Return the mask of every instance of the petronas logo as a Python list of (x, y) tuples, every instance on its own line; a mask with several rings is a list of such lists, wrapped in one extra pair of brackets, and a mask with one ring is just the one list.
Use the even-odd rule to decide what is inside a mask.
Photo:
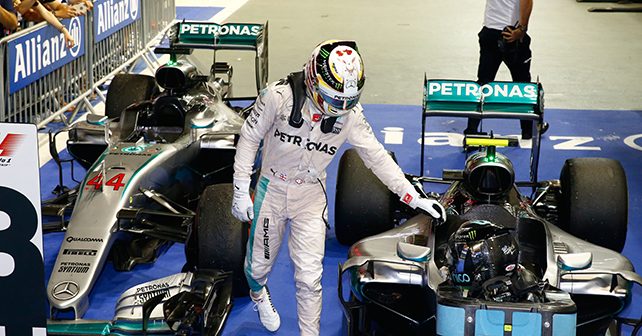
[(330, 54), (327, 50), (321, 49), (320, 51), (320, 55), (324, 58), (328, 58)]
[(474, 240), (476, 237), (476, 230), (472, 230), (474, 231), (469, 231), (468, 234), (470, 240)]

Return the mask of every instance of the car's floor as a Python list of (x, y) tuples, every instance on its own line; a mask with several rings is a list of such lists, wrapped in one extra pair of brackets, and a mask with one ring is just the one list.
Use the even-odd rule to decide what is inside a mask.
[[(483, 1), (409, 1), (401, 8), (396, 2), (346, 1), (304, 2), (293, 0), (271, 2), (251, 0), (227, 21), (270, 22), (270, 78), (274, 80), (300, 68), (314, 45), (325, 38), (354, 38), (360, 42), (368, 71), (368, 81), (363, 98), (366, 114), (378, 138), (383, 142), (387, 138), (386, 148), (395, 152), (401, 166), (406, 172), (419, 173), (420, 109), (423, 73), (427, 72), (430, 77), (475, 79), (477, 51), (476, 33), (481, 23)], [(642, 73), (642, 14), (595, 14), (584, 11), (589, 6), (569, 0), (536, 0), (530, 31), (533, 38), (533, 76), (539, 75), (546, 92), (547, 109), (545, 119), (552, 125), (543, 142), (539, 179), (558, 178), (564, 159), (581, 156), (606, 157), (622, 160), (629, 182), (629, 231), (624, 253), (638, 269), (642, 269), (641, 241), (642, 229), (640, 225), (642, 189), (641, 169), (642, 140), (634, 135), (642, 134), (642, 103), (639, 98)], [(183, 261), (182, 245), (176, 244), (153, 265), (139, 267), (132, 273), (118, 273), (108, 264), (91, 294), (91, 307), (86, 317), (96, 319), (111, 319), (117, 296), (133, 285), (179, 271)], [(429, 119), (429, 136), (425, 174), (439, 176), (442, 168), (459, 168), (464, 163), (464, 154), (448, 143), (456, 144), (466, 121), (443, 118)], [(347, 248), (338, 244), (330, 230), (326, 240), (326, 257), (324, 261), (322, 335), (340, 335), (342, 314), (337, 296), (337, 265), (345, 260)], [(281, 314), (281, 335), (298, 334), (292, 267), (285, 244), (277, 260), (269, 282), (274, 304)], [(224, 331), (224, 335), (271, 335), (260, 324), (249, 299), (237, 299)], [(45, 235), (45, 262), (48, 279), (61, 240), (62, 234)], [(508, 149), (509, 157), (513, 158), (521, 179), (527, 178), (528, 150)], [(56, 184), (55, 165), (50, 162), (41, 168), (43, 198)], [(483, 126), (502, 134), (519, 134), (518, 122), (491, 121)], [(634, 288), (633, 303), (622, 315), (637, 319), (642, 311), (642, 287)], [(332, 220), (337, 160), (328, 169), (330, 225)], [(237, 92), (252, 81), (243, 79), (242, 72), (235, 81)], [(202, 11), (189, 9), (191, 14), (179, 11), (179, 16), (204, 15)], [(403, 134), (398, 130), (383, 132), (385, 127), (401, 127)], [(502, 70), (497, 79), (508, 79), (507, 71)], [(231, 60), (242, 66), (246, 58)], [(401, 136), (401, 142), (394, 139), (396, 134)]]

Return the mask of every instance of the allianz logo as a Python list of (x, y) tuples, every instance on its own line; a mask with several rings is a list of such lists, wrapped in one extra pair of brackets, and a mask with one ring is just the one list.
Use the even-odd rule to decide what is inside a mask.
[[(16, 83), (60, 61), (69, 56), (74, 58), (78, 56), (81, 49), (82, 42), (82, 29), (79, 17), (70, 18), (68, 29), (76, 44), (72, 48), (67, 49), (65, 44), (64, 35), (60, 33), (50, 37), (45, 37), (40, 34), (33, 34), (34, 36), (14, 45), (15, 51), (14, 73), (13, 82)], [(51, 26), (47, 28), (53, 29)]]
[(134, 20), (138, 17), (139, 4), (139, 0), (108, 0), (96, 5), (97, 27), (98, 31), (95, 33), (101, 34), (122, 23), (128, 20)]

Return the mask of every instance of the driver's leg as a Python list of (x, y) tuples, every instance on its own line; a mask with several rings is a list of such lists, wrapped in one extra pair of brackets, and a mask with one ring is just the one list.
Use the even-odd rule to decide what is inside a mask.
[(293, 262), (295, 269), (296, 292), (298, 319), (301, 335), (319, 335), (322, 300), (322, 289), (321, 285), (322, 267), (326, 234), (326, 227), (322, 216), (325, 205), (325, 197), (323, 190), (319, 184), (304, 184), (299, 187), (295, 193), (290, 190), (288, 197), (289, 204), (288, 208), (292, 216), (289, 241), (290, 256)]

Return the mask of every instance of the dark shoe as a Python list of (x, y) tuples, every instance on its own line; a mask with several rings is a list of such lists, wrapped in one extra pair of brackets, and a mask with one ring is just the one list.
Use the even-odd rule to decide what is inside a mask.
[[(526, 128), (528, 129), (522, 129), (522, 140), (527, 140), (532, 139), (532, 129), (530, 128)], [(549, 126), (549, 124), (545, 122), (541, 125), (539, 134), (542, 135), (548, 130)]]
[(544, 122), (542, 125), (540, 130), (540, 134), (542, 134), (542, 135), (546, 133), (549, 128), (549, 123)]

